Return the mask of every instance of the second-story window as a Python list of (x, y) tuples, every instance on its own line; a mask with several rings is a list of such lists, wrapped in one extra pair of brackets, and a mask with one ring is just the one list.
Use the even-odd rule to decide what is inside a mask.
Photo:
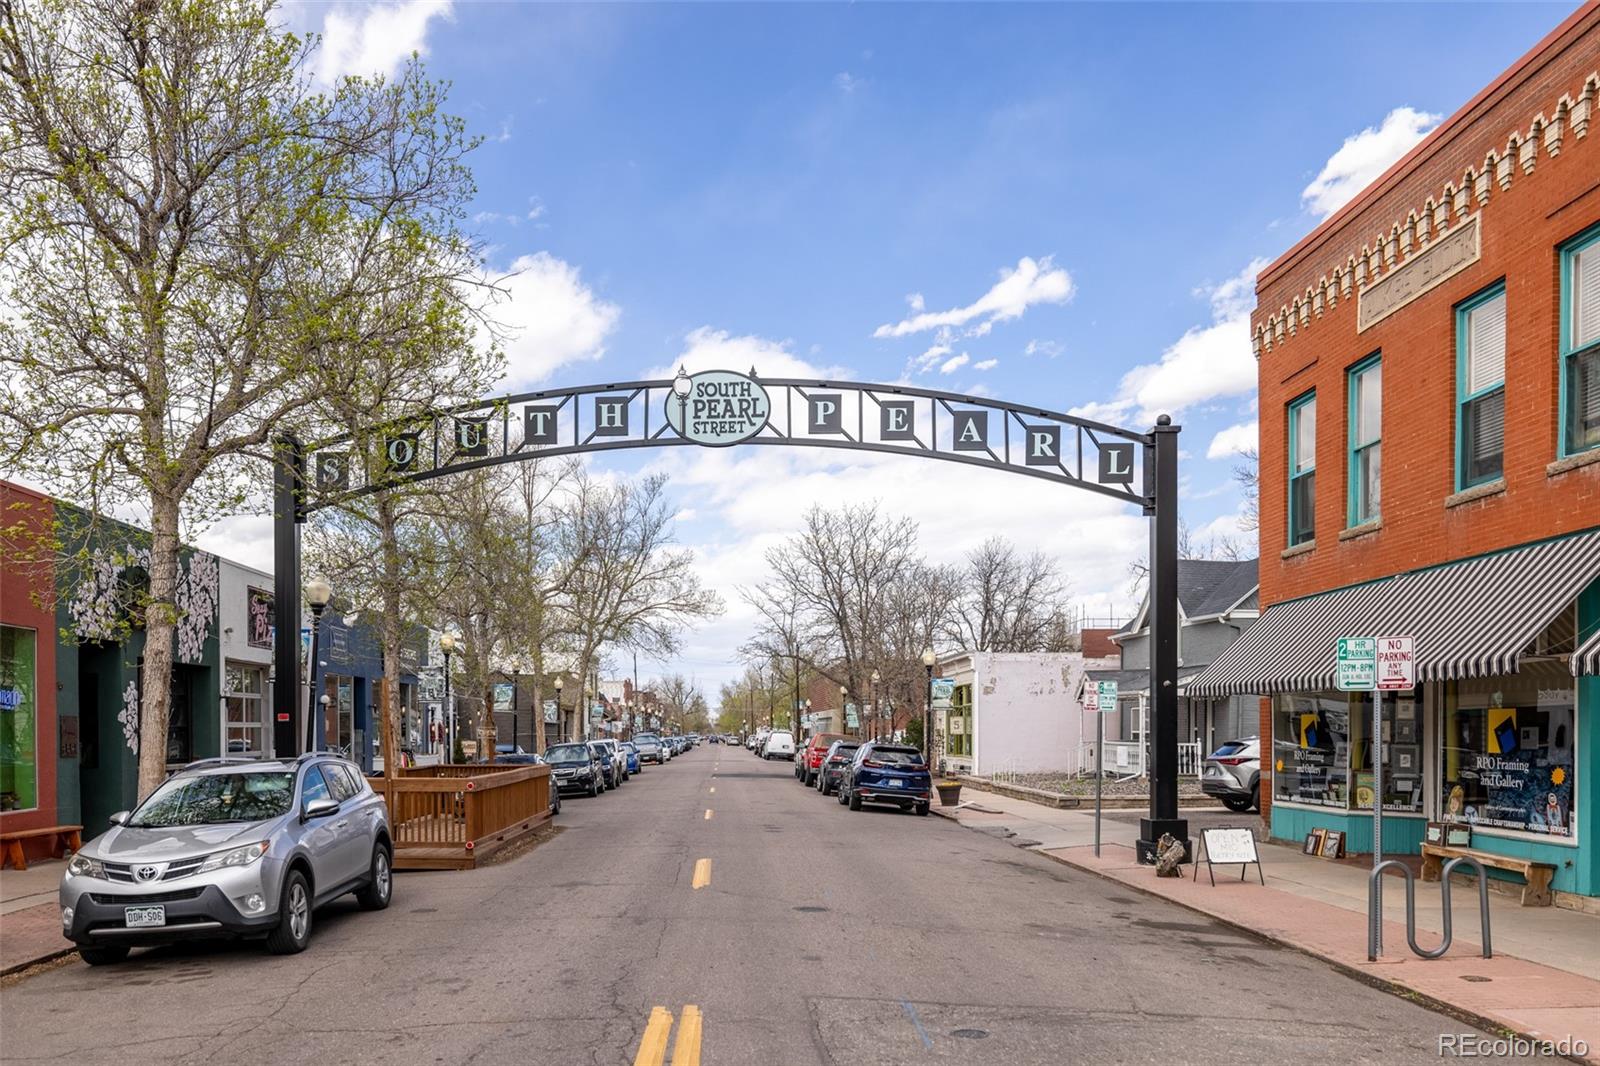
[(1316, 399), (1313, 391), (1289, 404), (1289, 477), (1288, 530), (1290, 547), (1312, 541), (1315, 536)]
[(1457, 489), (1464, 489), (1500, 478), (1503, 474), (1506, 328), (1506, 299), (1503, 283), (1457, 307), (1457, 340), (1459, 360)]
[(1564, 457), (1600, 447), (1600, 227), (1596, 227), (1563, 250), (1562, 265), (1561, 383), (1563, 398), (1561, 453)]
[(1353, 527), (1377, 519), (1380, 513), (1381, 485), (1382, 371), (1380, 356), (1374, 355), (1352, 367), (1349, 372), (1349, 439), (1350, 455), (1348, 524)]

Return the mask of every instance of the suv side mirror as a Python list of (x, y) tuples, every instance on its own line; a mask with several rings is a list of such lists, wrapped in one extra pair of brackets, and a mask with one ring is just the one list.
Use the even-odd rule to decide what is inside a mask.
[(130, 811), (124, 810), (112, 814), (109, 818), (110, 824), (114, 826), (122, 826), (127, 822), (130, 816)]
[(305, 806), (301, 820), (305, 821), (326, 816), (336, 813), (340, 807), (339, 801), (324, 797), (312, 801)]

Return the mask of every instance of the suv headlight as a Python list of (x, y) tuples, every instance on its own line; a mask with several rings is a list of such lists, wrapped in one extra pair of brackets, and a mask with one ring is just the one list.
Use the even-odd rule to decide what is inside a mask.
[(208, 857), (195, 873), (203, 873), (227, 867), (245, 867), (257, 861), (268, 850), (269, 842), (261, 841), (214, 854)]
[(104, 879), (104, 872), (101, 861), (80, 853), (74, 855), (70, 861), (67, 870), (68, 876), (87, 876)]

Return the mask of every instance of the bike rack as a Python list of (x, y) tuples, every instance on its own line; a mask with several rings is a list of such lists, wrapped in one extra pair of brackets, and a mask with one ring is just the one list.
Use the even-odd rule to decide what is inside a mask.
[(1396, 867), (1404, 874), (1406, 891), (1406, 930), (1408, 943), (1414, 953), (1423, 959), (1437, 959), (1445, 955), (1451, 945), (1453, 936), (1450, 877), (1455, 867), (1463, 863), (1469, 864), (1476, 870), (1479, 892), (1482, 952), (1484, 958), (1492, 958), (1489, 904), (1486, 872), (1482, 864), (1471, 856), (1458, 856), (1445, 863), (1441, 871), (1441, 891), (1443, 907), (1443, 929), (1441, 945), (1431, 950), (1424, 950), (1417, 944), (1415, 922), (1415, 878), (1409, 867), (1396, 860), (1387, 860), (1374, 867), (1369, 877), (1369, 912), (1368, 961), (1376, 961), (1382, 952), (1382, 928), (1381, 879), (1385, 868)]

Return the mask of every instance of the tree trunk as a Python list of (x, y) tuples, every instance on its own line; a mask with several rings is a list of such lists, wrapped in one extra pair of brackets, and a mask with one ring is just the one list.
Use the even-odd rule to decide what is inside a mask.
[(177, 617), (176, 598), (180, 548), (178, 498), (152, 491), (151, 508), (151, 534), (148, 600), (144, 608), (146, 637), (142, 670), (140, 719), (138, 737), (138, 798), (142, 800), (157, 788), (166, 777), (167, 739)]

